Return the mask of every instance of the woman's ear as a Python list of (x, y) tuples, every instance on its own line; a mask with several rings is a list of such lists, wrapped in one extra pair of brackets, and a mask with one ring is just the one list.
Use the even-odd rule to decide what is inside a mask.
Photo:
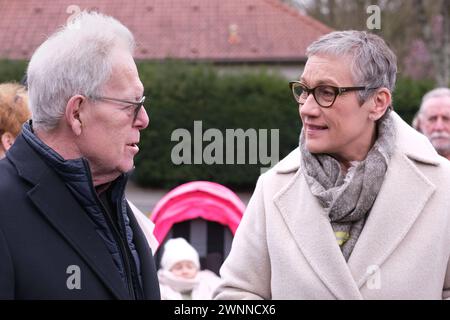
[(15, 136), (11, 133), (9, 132), (5, 132), (0, 136), (1, 144), (2, 148), (6, 151), (11, 147), (15, 140)]
[(65, 118), (67, 122), (68, 127), (70, 127), (75, 135), (79, 136), (82, 131), (82, 104), (86, 98), (81, 95), (76, 95), (71, 97), (68, 102), (66, 106), (65, 114)]
[(370, 98), (371, 104), (369, 114), (369, 118), (374, 121), (375, 121), (381, 118), (385, 113), (388, 107), (390, 107), (392, 102), (392, 98), (390, 90), (384, 87), (383, 87), (379, 89), (378, 88), (375, 94)]

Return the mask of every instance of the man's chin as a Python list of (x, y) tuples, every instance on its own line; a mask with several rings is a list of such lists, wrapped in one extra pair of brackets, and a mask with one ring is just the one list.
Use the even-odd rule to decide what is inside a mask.
[(134, 161), (129, 161), (131, 162), (128, 162), (119, 167), (119, 171), (122, 173), (126, 173), (131, 171), (135, 168), (134, 163)]
[(437, 152), (441, 155), (450, 155), (450, 145), (443, 145), (433, 144), (433, 145)]

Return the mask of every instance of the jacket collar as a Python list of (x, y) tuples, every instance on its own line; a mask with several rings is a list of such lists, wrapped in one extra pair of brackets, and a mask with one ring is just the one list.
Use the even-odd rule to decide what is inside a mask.
[(56, 174), (35, 150), (28, 143), (21, 133), (7, 154), (7, 157), (17, 169), (19, 176), (30, 183), (31, 187), (27, 194), (29, 198), (51, 225), (57, 230), (92, 269), (116, 298), (129, 300), (129, 296), (104, 242), (98, 235), (91, 221), (65, 185), (60, 176)]
[(11, 147), (6, 154), (6, 158), (10, 160), (15, 167), (18, 172), (18, 175), (30, 183), (34, 185), (38, 184), (42, 177), (50, 168), (42, 161), (37, 153), (29, 145), (24, 138), (22, 133), (16, 139), (14, 143)]
[[(96, 194), (91, 194), (91, 190), (94, 190), (89, 164), (87, 160), (82, 157), (74, 159), (65, 159), (36, 136), (33, 131), (30, 119), (30, 123), (25, 123), (23, 127), (22, 134), (25, 140), (41, 157), (49, 166), (53, 168), (62, 179), (75, 190), (82, 188), (85, 194), (90, 194), (90, 205), (94, 205)], [(126, 184), (128, 178), (128, 174), (123, 174), (114, 181), (116, 198), (121, 200), (123, 197)]]

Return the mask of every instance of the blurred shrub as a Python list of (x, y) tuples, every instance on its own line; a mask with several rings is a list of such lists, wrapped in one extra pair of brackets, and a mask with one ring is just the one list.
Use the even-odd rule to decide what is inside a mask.
[[(259, 164), (187, 164), (175, 165), (171, 159), (172, 148), (180, 142), (171, 140), (172, 133), (175, 129), (184, 128), (190, 132), (193, 146), (194, 142), (194, 121), (202, 121), (202, 132), (212, 127), (220, 130), (224, 139), (224, 163), (226, 155), (225, 151), (226, 129), (262, 129), (268, 129), (268, 138), (270, 142), (270, 129), (279, 129), (280, 160), (297, 146), (300, 129), (297, 107), (290, 93), (287, 80), (264, 71), (239, 74), (219, 74), (212, 66), (203, 64), (197, 65), (169, 61), (162, 64), (142, 63), (138, 65), (141, 79), (145, 85), (150, 102), (148, 109), (150, 124), (148, 128), (142, 132), (141, 150), (136, 159), (136, 170), (133, 176), (142, 185), (172, 187), (186, 181), (199, 180), (215, 181), (236, 188), (252, 187), (260, 173), (260, 168), (266, 166)], [(203, 149), (212, 142), (203, 141)], [(193, 149), (191, 153), (192, 163), (194, 159)], [(270, 146), (267, 152), (270, 156)], [(246, 153), (248, 162), (248, 147)]]
[(396, 88), (393, 95), (393, 102), (394, 110), (410, 125), (415, 114), (419, 109), (422, 97), (426, 92), (434, 88), (434, 82), (430, 80), (422, 80), (418, 81), (407, 78), (401, 78), (397, 80)]
[(25, 74), (28, 62), (26, 61), (1, 60), (0, 58), (0, 83), (7, 82), (21, 82)]

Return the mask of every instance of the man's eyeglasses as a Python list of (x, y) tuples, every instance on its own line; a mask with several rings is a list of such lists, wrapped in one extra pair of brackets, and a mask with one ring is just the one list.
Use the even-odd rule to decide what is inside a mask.
[(114, 98), (99, 96), (90, 96), (91, 99), (95, 100), (99, 100), (117, 102), (121, 103), (126, 104), (129, 106), (134, 106), (135, 110), (134, 108), (133, 124), (136, 120), (138, 115), (141, 108), (142, 107), (144, 107), (144, 103), (147, 97), (143, 96), (140, 101), (131, 101)]
[(310, 93), (312, 93), (316, 102), (317, 102), (320, 107), (327, 108), (331, 107), (334, 103), (337, 97), (343, 93), (352, 91), (356, 91), (376, 89), (377, 88), (368, 88), (364, 86), (352, 87), (338, 87), (327, 85), (320, 85), (316, 87), (311, 89), (307, 87), (299, 81), (290, 81), (289, 84), (295, 99), (300, 105), (304, 104)]

